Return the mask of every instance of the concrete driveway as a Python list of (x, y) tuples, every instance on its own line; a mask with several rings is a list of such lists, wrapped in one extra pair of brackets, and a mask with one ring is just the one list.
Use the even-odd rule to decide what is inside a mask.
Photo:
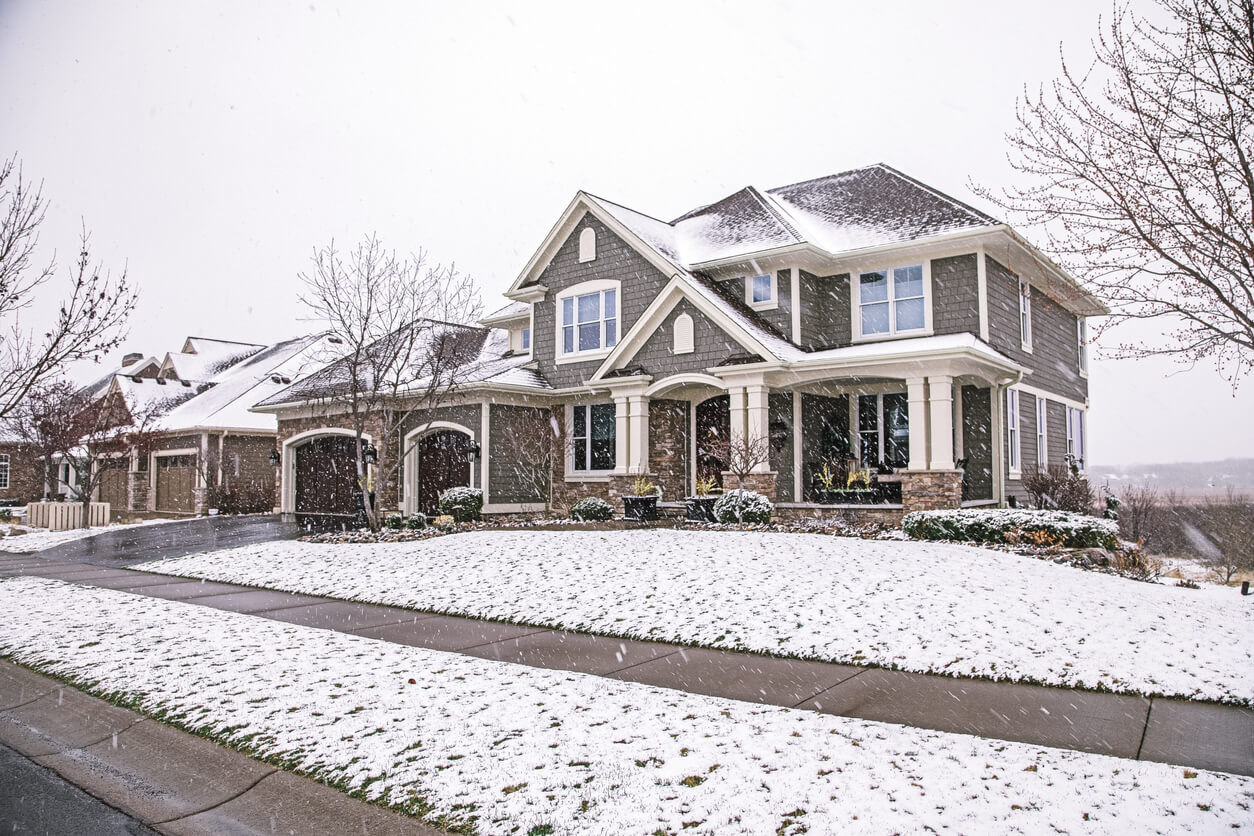
[(37, 552), (39, 558), (54, 562), (78, 562), (110, 567), (123, 567), (146, 561), (297, 537), (305, 532), (295, 523), (283, 523), (279, 515), (243, 515), (206, 517), (148, 526), (127, 526)]

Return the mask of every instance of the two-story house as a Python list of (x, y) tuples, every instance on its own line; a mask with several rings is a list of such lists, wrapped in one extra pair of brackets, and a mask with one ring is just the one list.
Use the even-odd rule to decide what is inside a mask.
[[(469, 454), (450, 469), (442, 445), (403, 444), (412, 461), (384, 504), (417, 511), (419, 496), (456, 483), (483, 488), (487, 512), (527, 512), (592, 494), (615, 499), (642, 473), (661, 485), (664, 502), (681, 500), (703, 475), (728, 484), (717, 440), (750, 441), (770, 450), (746, 481), (776, 501), (781, 514), (811, 514), (828, 506), (817, 475), (867, 466), (901, 489), (889, 511), (1002, 503), (1021, 493), (1019, 478), (1034, 467), (1086, 460), (1087, 362), (1085, 317), (1107, 313), (1105, 306), (1010, 227), (883, 164), (768, 190), (749, 187), (667, 222), (583, 192), (575, 196), (505, 295), (512, 303), (483, 320), (485, 361), (505, 364), (457, 393), (456, 403), (419, 431), (463, 437)], [(265, 408), (277, 413), (285, 452), (284, 479), (296, 483), (296, 450), (343, 427), (343, 420), (311, 400), (279, 394)], [(550, 484), (522, 477), (513, 436), (525, 426), (551, 429), (554, 439)], [(283, 510), (297, 512), (299, 486), (285, 486)]]

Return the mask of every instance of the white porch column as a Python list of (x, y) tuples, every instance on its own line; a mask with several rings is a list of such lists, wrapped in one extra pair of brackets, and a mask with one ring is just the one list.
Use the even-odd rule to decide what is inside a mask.
[(629, 398), (625, 395), (614, 395), (615, 413), (615, 464), (614, 473), (618, 475), (624, 475), (628, 473), (630, 463), (629, 458)]
[[(747, 419), (746, 423), (749, 442), (753, 444), (769, 445), (769, 421), (768, 388), (763, 385), (754, 385), (746, 386), (747, 404)], [(753, 466), (753, 473), (765, 473), (770, 471), (770, 461), (763, 461)]]
[(746, 430), (746, 392), (743, 387), (733, 386), (728, 388), (730, 420), (729, 437), (728, 441), (733, 446), (742, 443)]
[(906, 380), (908, 392), (909, 463), (908, 470), (927, 470), (927, 401), (924, 378), (910, 378)]
[(628, 475), (644, 474), (648, 472), (649, 456), (649, 445), (648, 422), (650, 398), (642, 395), (630, 395), (629, 400), (629, 456)]
[(954, 459), (953, 428), (953, 378), (949, 376), (931, 376), (927, 378), (930, 413), (930, 468), (934, 470), (953, 470), (955, 466)]

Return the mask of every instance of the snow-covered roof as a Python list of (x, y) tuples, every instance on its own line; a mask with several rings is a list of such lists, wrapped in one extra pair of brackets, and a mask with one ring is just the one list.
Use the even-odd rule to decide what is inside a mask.
[(326, 359), (319, 354), (324, 348), (325, 334), (314, 334), (284, 341), (252, 351), (249, 356), (201, 382), (193, 383), (193, 391), (200, 391), (197, 395), (167, 412), (159, 422), (160, 429), (167, 431), (206, 427), (218, 427), (226, 429), (253, 429), (273, 432), (277, 428), (274, 416), (249, 411), (252, 406), (289, 386), (292, 382), (320, 367)]
[(207, 380), (244, 359), (263, 350), (267, 346), (193, 337), (188, 337), (182, 351), (166, 353), (161, 365), (163, 374), (172, 374), (179, 379), (202, 381)]
[[(511, 352), (508, 331), (497, 328), (483, 328), (422, 320), (413, 327), (424, 329), (420, 339), (428, 341), (453, 337), (460, 341), (465, 340), (464, 350), (475, 351), (475, 357), (457, 370), (456, 377), (458, 385), (491, 383), (546, 389), (550, 386), (539, 374), (519, 368), (531, 362), (530, 356)], [(344, 360), (337, 360), (256, 403), (258, 409), (344, 396), (351, 391), (349, 373)], [(405, 388), (418, 392), (428, 385), (429, 380), (414, 380)], [(422, 357), (423, 348), (414, 348), (414, 356)]]
[(487, 325), (501, 324), (514, 320), (525, 318), (530, 314), (531, 306), (527, 303), (515, 301), (479, 319), (480, 324)]

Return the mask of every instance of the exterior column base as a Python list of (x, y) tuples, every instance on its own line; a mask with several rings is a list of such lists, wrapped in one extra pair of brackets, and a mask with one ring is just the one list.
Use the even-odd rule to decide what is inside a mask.
[(963, 471), (959, 470), (901, 470), (902, 500), (902, 508), (905, 513), (928, 510), (957, 509), (961, 507)]
[[(744, 488), (761, 494), (773, 503), (777, 501), (777, 471), (762, 473), (751, 473), (746, 475), (743, 485)], [(725, 471), (723, 475), (724, 490), (731, 490), (741, 487), (740, 481), (736, 475)]]

